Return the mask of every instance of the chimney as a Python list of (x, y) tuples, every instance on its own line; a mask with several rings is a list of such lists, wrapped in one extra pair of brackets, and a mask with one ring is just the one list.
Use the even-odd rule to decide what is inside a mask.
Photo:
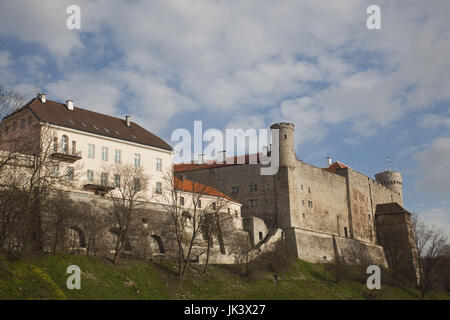
[(225, 150), (218, 152), (218, 159), (217, 163), (226, 163), (226, 150)]
[(328, 167), (332, 165), (332, 159), (329, 157), (327, 157), (327, 165)]
[(129, 128), (131, 125), (131, 119), (130, 121), (131, 118), (128, 114), (126, 117), (125, 115), (126, 124)]
[(46, 103), (46, 94), (44, 93), (38, 93), (37, 95), (37, 99), (38, 97), (42, 103)]
[(67, 109), (71, 111), (75, 110), (74, 109), (74, 102), (71, 100), (67, 100), (66, 103)]
[(205, 155), (203, 154), (199, 154), (198, 157), (198, 164), (204, 164), (205, 162)]

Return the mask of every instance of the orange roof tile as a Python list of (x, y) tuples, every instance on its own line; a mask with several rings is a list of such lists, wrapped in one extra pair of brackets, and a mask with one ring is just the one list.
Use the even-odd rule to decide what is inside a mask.
[(175, 176), (174, 181), (174, 185), (175, 189), (182, 191), (199, 193), (201, 194), (218, 197), (221, 197), (239, 204), (239, 201), (237, 201), (226, 195), (215, 188), (210, 186), (209, 186), (196, 182), (186, 179), (183, 180)]
[(336, 173), (336, 170), (339, 169), (349, 168), (349, 167), (342, 163), (338, 161), (335, 162), (327, 168), (322, 168), (325, 170), (329, 171), (333, 173)]

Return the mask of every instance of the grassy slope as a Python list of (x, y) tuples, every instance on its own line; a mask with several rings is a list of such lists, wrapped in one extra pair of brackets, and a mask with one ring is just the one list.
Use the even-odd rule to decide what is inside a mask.
[[(175, 275), (175, 266), (171, 263), (159, 264), (133, 260), (123, 260), (119, 266), (114, 266), (108, 261), (101, 258), (81, 255), (38, 255), (17, 260), (10, 262), (0, 255), (0, 299), (366, 299), (370, 298), (385, 299), (416, 299), (420, 296), (417, 290), (391, 287), (382, 283), (382, 290), (369, 291), (361, 281), (343, 281), (337, 285), (329, 277), (325, 280), (323, 266), (308, 263), (299, 260), (280, 276), (279, 284), (275, 286), (269, 273), (261, 273), (253, 276), (251, 280), (234, 272), (234, 266), (211, 266), (206, 275), (196, 269), (190, 270), (185, 280), (179, 281)], [(73, 264), (78, 265), (82, 271), (81, 290), (67, 290), (66, 285), (67, 276), (66, 268)], [(428, 299), (450, 299), (449, 293), (430, 293)]]

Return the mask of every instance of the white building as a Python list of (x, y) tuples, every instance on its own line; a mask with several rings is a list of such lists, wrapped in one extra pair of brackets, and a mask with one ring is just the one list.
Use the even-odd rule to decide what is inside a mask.
[(85, 193), (103, 194), (111, 187), (120, 182), (120, 178), (107, 176), (107, 168), (115, 163), (128, 164), (143, 168), (150, 180), (148, 192), (157, 194), (162, 190), (165, 174), (173, 169), (172, 148), (160, 138), (135, 123), (127, 116), (122, 119), (102, 114), (74, 106), (73, 102), (69, 100), (64, 104), (46, 99), (45, 95), (41, 94), (9, 116), (2, 120), (2, 140), (11, 139), (29, 134), (42, 135), (44, 128), (50, 128), (54, 139), (52, 146), (52, 157), (65, 164), (64, 168), (60, 165), (54, 168), (55, 174), (62, 175), (77, 169), (76, 181), (74, 181), (75, 191)]

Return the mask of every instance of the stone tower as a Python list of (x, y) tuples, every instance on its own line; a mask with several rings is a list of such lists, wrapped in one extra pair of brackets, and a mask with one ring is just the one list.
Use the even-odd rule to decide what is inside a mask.
[(279, 167), (295, 167), (295, 160), (296, 162), (295, 153), (294, 128), (294, 124), (292, 123), (282, 122), (284, 123), (278, 123), (271, 125), (271, 129), (279, 129)]
[(397, 171), (387, 170), (386, 171), (376, 174), (375, 177), (376, 181), (383, 185), (389, 189), (399, 194), (402, 199), (403, 199), (402, 190), (402, 177), (401, 173)]
[(283, 229), (292, 227), (295, 222), (291, 213), (295, 210), (295, 201), (294, 196), (296, 193), (291, 191), (296, 187), (293, 184), (294, 179), (292, 179), (296, 165), (294, 130), (294, 124), (292, 123), (283, 122), (274, 124), (269, 128), (279, 130), (279, 169), (275, 179), (276, 206), (277, 222), (278, 226)]

